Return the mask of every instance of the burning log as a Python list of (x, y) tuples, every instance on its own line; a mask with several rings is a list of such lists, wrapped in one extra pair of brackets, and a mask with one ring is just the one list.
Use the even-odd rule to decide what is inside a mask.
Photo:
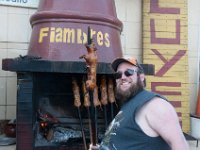
[(38, 114), (39, 124), (39, 129), (43, 136), (43, 137), (47, 138), (49, 132), (52, 127), (55, 123), (59, 123), (58, 119), (53, 116), (49, 113), (47, 112), (42, 111), (44, 110), (38, 109), (37, 114)]
[(60, 143), (66, 143), (70, 141), (70, 139), (80, 139), (82, 135), (81, 131), (76, 130), (72, 128), (62, 127), (64, 126), (58, 125), (54, 125), (49, 131), (47, 137), (45, 138), (49, 141), (48, 142), (57, 144)]
[(61, 126), (55, 126), (53, 127), (51, 133), (52, 131), (51, 136), (52, 136), (50, 142), (53, 143), (66, 143), (68, 142), (71, 137), (71, 139), (80, 138), (81, 136), (81, 132), (73, 129), (71, 128), (65, 128)]

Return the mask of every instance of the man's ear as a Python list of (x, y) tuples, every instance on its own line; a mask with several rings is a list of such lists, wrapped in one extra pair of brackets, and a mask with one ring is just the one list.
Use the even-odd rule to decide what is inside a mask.
[(145, 74), (143, 73), (142, 72), (139, 76), (142, 82), (144, 82), (145, 78)]
[(143, 73), (142, 72), (139, 76), (142, 82), (144, 87), (146, 87), (146, 83), (145, 74)]

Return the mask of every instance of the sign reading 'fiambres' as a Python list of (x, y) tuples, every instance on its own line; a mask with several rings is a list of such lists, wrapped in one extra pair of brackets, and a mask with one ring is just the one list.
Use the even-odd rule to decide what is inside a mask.
[(39, 0), (0, 0), (0, 5), (4, 5), (15, 6), (24, 7), (37, 8), (38, 6)]

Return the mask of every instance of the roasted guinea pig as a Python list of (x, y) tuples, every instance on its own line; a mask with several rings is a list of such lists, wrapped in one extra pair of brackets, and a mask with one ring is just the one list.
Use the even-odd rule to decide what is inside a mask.
[(96, 50), (97, 50), (93, 42), (92, 44), (88, 45), (86, 45), (87, 51), (88, 53), (84, 55), (83, 55), (79, 58), (84, 58), (86, 62), (88, 77), (86, 78), (88, 78), (86, 82), (86, 88), (89, 90), (94, 90), (96, 86), (96, 78), (97, 62), (97, 57)]

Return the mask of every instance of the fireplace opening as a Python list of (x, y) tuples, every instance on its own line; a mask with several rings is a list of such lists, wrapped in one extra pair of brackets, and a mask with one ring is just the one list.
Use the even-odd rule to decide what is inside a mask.
[[(90, 141), (89, 124), (87, 108), (83, 105), (84, 103), (84, 93), (82, 89), (82, 80), (84, 80), (86, 76), (83, 74), (75, 74), (53, 73), (35, 73), (33, 80), (34, 84), (33, 89), (33, 114), (34, 119), (33, 125), (35, 141), (35, 147), (61, 146), (70, 147), (76, 146), (80, 147), (83, 146), (82, 129), (83, 127), (84, 134), (87, 142), (89, 145)], [(97, 106), (97, 131), (98, 135), (97, 140), (100, 142), (107, 126), (112, 119), (112, 116), (117, 113), (118, 109), (117, 104), (109, 104), (106, 106)], [(76, 79), (80, 90), (80, 97), (81, 105), (79, 108), (74, 106), (74, 97), (72, 89), (72, 77)], [(100, 86), (100, 80), (103, 75), (97, 75), (97, 85)], [(98, 94), (98, 98), (101, 99), (101, 92), (99, 87)], [(80, 117), (78, 113), (78, 108), (79, 110), (81, 115)], [(110, 77), (107, 75), (108, 79)], [(104, 116), (106, 112), (106, 117)]]

